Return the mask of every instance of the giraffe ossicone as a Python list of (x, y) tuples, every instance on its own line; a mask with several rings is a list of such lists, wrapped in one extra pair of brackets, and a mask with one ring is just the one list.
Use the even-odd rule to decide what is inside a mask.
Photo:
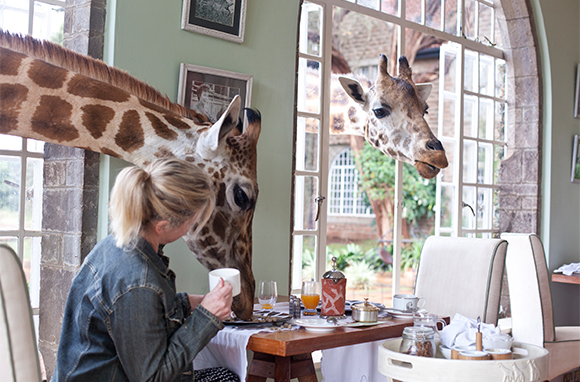
[(399, 60), (399, 77), (391, 77), (387, 70), (387, 57), (381, 54), (375, 85), (366, 90), (358, 80), (348, 77), (342, 76), (338, 78), (342, 86), (351, 99), (361, 108), (362, 113), (349, 112), (349, 119), (354, 128), (349, 129), (349, 134), (362, 135), (371, 145), (385, 154), (414, 166), (422, 177), (428, 179), (435, 177), (442, 168), (446, 168), (448, 163), (442, 143), (434, 136), (424, 117), (428, 107), (426, 101), (431, 92), (432, 84), (415, 84), (412, 79), (412, 72), (407, 60), (403, 55)]
[(187, 234), (184, 239), (201, 264), (209, 270), (222, 267), (239, 268), (241, 275), (242, 291), (234, 300), (232, 308), (239, 318), (248, 319), (252, 316), (255, 284), (252, 268), (252, 223), (258, 192), (256, 164), (257, 160), (256, 147), (261, 128), (261, 117), (258, 111), (246, 110), (247, 125), (243, 132), (239, 119), (241, 104), (239, 96), (234, 97), (224, 114), (212, 125), (206, 117), (171, 101), (155, 89), (120, 70), (106, 65), (101, 61), (76, 53), (49, 42), (12, 34), (0, 30), (0, 133), (35, 139), (98, 152), (114, 156), (140, 166), (162, 157), (176, 157), (192, 162), (204, 170), (212, 178), (217, 198), (215, 211), (198, 235)]

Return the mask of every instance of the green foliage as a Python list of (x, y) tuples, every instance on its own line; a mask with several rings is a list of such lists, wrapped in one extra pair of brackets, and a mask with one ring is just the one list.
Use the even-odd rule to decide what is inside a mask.
[[(362, 175), (359, 179), (359, 184), (371, 199), (393, 199), (395, 179), (395, 160), (369, 145), (366, 141), (359, 159), (362, 171)], [(435, 179), (428, 180), (421, 178), (414, 167), (405, 163), (403, 167), (403, 191), (404, 211), (406, 220), (411, 224), (415, 222), (425, 215), (429, 218), (434, 215), (433, 208), (436, 202), (436, 183)]]
[(370, 264), (369, 264), (364, 260), (350, 264), (345, 270), (345, 275), (349, 284), (350, 285), (357, 289), (369, 288), (375, 284), (377, 279), (376, 273)]

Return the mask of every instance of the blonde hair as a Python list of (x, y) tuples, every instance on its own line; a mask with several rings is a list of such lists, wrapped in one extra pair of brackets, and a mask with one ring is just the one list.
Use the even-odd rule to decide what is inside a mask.
[(197, 215), (197, 230), (201, 229), (211, 215), (215, 206), (215, 195), (212, 189), (210, 177), (196, 166), (180, 159), (170, 158), (156, 160), (144, 168), (133, 166), (125, 168), (118, 175), (112, 190), (109, 204), (110, 226), (118, 248), (135, 243), (142, 228), (151, 221), (165, 220), (169, 222), (172, 227), (177, 227)]

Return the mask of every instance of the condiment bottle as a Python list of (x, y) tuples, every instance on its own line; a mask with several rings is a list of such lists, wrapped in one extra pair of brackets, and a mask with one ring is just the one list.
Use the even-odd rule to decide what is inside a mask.
[(321, 284), (322, 293), (321, 316), (343, 316), (345, 313), (346, 279), (344, 274), (336, 269), (336, 263), (337, 257), (332, 257), (332, 270), (326, 272), (322, 277)]
[(436, 352), (433, 329), (425, 327), (417, 327), (413, 326), (404, 328), (402, 336), (402, 340), (399, 349), (400, 353), (417, 356), (428, 357), (435, 357)]

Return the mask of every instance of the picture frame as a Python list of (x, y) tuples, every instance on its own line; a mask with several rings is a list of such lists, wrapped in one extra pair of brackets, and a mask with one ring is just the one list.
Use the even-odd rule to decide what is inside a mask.
[(244, 110), (242, 109), (250, 107), (251, 95), (253, 76), (251, 75), (233, 72), (212, 68), (189, 64), (181, 63), (180, 68), (178, 95), (177, 102), (188, 108), (203, 114), (207, 115), (213, 124), (221, 116), (228, 106), (235, 95), (240, 95), (242, 107), (240, 111), (240, 117), (243, 122)]
[(242, 44), (244, 40), (245, 21), (246, 17), (247, 0), (183, 0), (182, 20), (181, 29), (206, 35)]
[(576, 83), (574, 103), (574, 117), (576, 118), (580, 118), (580, 64), (578, 64), (577, 67), (576, 79)]
[(571, 178), (571, 182), (576, 183), (580, 183), (580, 135), (575, 135), (573, 142), (574, 142), (573, 149), (572, 161)]

